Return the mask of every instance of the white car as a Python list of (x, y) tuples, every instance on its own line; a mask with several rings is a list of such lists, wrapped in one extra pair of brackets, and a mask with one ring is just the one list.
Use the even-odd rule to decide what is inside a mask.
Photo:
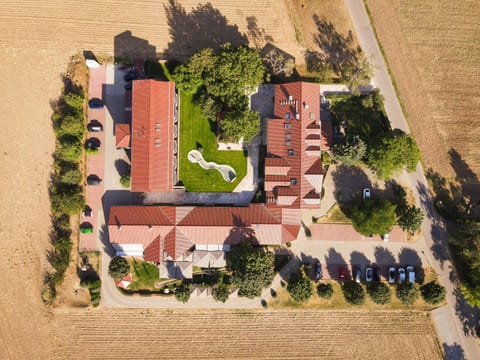
[(359, 269), (357, 269), (355, 277), (355, 281), (358, 283), (362, 282), (361, 281), (361, 270)]
[(364, 201), (366, 199), (370, 199), (371, 195), (371, 192), (369, 188), (365, 188), (364, 190), (363, 188), (363, 197)]
[(405, 270), (404, 268), (399, 268), (398, 271), (398, 283), (401, 284), (405, 282), (406, 275)]
[(396, 282), (396, 271), (395, 267), (389, 267), (388, 274), (388, 281), (391, 285), (392, 284)]
[(365, 281), (368, 282), (372, 282), (373, 280), (373, 271), (372, 267), (367, 267), (365, 271)]
[(408, 281), (411, 283), (415, 283), (415, 274), (414, 267), (412, 266), (407, 266), (406, 271), (408, 275)]
[(389, 233), (387, 233), (383, 235), (382, 238), (384, 242), (388, 242), (389, 240)]

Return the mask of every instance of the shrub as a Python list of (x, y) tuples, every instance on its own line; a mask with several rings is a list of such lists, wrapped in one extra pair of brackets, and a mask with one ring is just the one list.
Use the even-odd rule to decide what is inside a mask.
[(408, 305), (412, 305), (414, 303), (418, 296), (418, 291), (414, 284), (410, 283), (406, 282), (408, 283), (399, 284), (396, 290), (396, 295), (400, 301), (404, 304)]
[(294, 301), (299, 302), (303, 302), (307, 300), (312, 296), (313, 292), (313, 287), (312, 283), (310, 279), (304, 276), (293, 276), (293, 278), (289, 281), (287, 286), (287, 290)]
[(130, 181), (131, 177), (130, 174), (125, 174), (121, 176), (120, 180), (120, 184), (125, 188), (130, 188)]
[(391, 293), (390, 289), (385, 283), (377, 281), (373, 282), (372, 282), (367, 285), (367, 292), (370, 297), (374, 303), (379, 304), (386, 304), (390, 302), (391, 300)]
[(329, 283), (322, 284), (324, 283), (317, 285), (317, 293), (321, 298), (328, 299), (332, 298), (334, 292), (333, 289), (332, 285)]
[(430, 304), (434, 304), (434, 305), (442, 302), (445, 300), (446, 292), (445, 288), (439, 284), (434, 281), (432, 281), (420, 287), (420, 289), (422, 297), (425, 301), (426, 302)]
[(228, 298), (229, 296), (229, 291), (228, 286), (224, 284), (220, 284), (219, 286), (213, 288), (212, 293), (213, 298), (215, 301), (219, 301), (224, 303)]
[(365, 300), (365, 293), (364, 288), (360, 284), (353, 281), (347, 281), (343, 283), (342, 288), (343, 294), (346, 301), (351, 304), (356, 305), (360, 305), (364, 304)]
[(125, 277), (129, 272), (130, 271), (130, 267), (128, 262), (124, 257), (116, 256), (111, 260), (111, 261), (109, 265), (109, 274), (112, 278), (117, 279), (121, 279)]
[(80, 183), (82, 179), (82, 175), (81, 171), (77, 168), (78, 169), (71, 169), (66, 171), (62, 174), (60, 178), (60, 182), (71, 185), (76, 185)]
[(180, 301), (184, 303), (188, 302), (189, 299), (191, 294), (190, 289), (190, 288), (187, 283), (183, 283), (176, 289), (175, 294), (175, 299), (176, 297), (177, 301)]

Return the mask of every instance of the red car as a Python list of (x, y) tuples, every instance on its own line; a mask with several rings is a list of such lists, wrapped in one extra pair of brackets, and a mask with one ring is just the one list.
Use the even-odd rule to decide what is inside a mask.
[(339, 277), (341, 280), (345, 279), (346, 275), (346, 268), (342, 267), (340, 267), (339, 272)]

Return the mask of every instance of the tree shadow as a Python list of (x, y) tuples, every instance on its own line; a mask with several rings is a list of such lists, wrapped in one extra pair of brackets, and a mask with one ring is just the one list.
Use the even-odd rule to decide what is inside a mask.
[(386, 265), (394, 265), (396, 262), (394, 254), (388, 249), (382, 246), (377, 246), (374, 251), (375, 261), (377, 264)]
[(465, 360), (465, 354), (463, 348), (456, 342), (451, 345), (447, 345), (446, 343), (443, 343), (443, 349), (445, 357), (446, 360)]
[(257, 18), (254, 16), (250, 16), (246, 18), (247, 24), (247, 31), (246, 35), (251, 44), (258, 50), (262, 49), (269, 42), (274, 42), (274, 40), (271, 36), (266, 34), (265, 30), (263, 28), (259, 28), (257, 22)]
[(347, 36), (340, 34), (332, 23), (314, 14), (313, 19), (317, 27), (317, 33), (314, 37), (315, 43), (319, 46), (323, 53), (325, 58), (325, 62), (331, 64), (333, 71), (338, 75), (342, 75), (346, 69), (347, 66), (351, 66), (357, 63), (361, 57), (361, 50), (359, 47), (355, 49), (353, 46), (354, 41), (352, 31), (349, 31)]
[(199, 4), (188, 13), (184, 7), (175, 0), (169, 0), (164, 6), (167, 18), (167, 22), (170, 28), (169, 32), (172, 40), (168, 44), (162, 55), (163, 59), (183, 61), (199, 50), (205, 48), (210, 48), (217, 49), (226, 42), (230, 43), (234, 46), (238, 46), (247, 44), (248, 40), (244, 34), (240, 33), (236, 25), (229, 24), (227, 18), (217, 9), (213, 7), (211, 3)]
[(116, 159), (114, 164), (117, 171), (120, 176), (125, 175), (130, 173), (130, 164), (124, 160), (122, 159)]
[(353, 277), (357, 270), (361, 270), (360, 271), (362, 274), (366, 266), (370, 264), (371, 262), (364, 254), (357, 251), (353, 251), (350, 255), (350, 262), (352, 269), (352, 275)]
[(351, 274), (348, 268), (348, 264), (341, 254), (333, 248), (329, 248), (328, 253), (325, 257), (325, 262), (326, 268), (329, 274), (331, 279), (339, 279), (339, 272), (342, 267), (346, 269), (346, 274), (344, 280), (351, 280)]
[(365, 188), (371, 188), (372, 184), (364, 171), (360, 167), (352, 166), (338, 165), (332, 172), (332, 177), (335, 189), (335, 197), (343, 211), (342, 205), (356, 200), (360, 200), (362, 196), (362, 190)]
[(131, 31), (127, 30), (119, 34), (114, 37), (114, 54), (115, 62), (134, 64), (135, 59), (150, 60), (156, 60), (156, 47), (150, 44), (147, 40), (137, 37), (133, 36)]
[(245, 223), (241, 218), (242, 217), (232, 214), (232, 221), (233, 225), (231, 229), (229, 234), (225, 240), (224, 244), (237, 244), (243, 242), (247, 242), (254, 246), (259, 244), (258, 240), (255, 235), (255, 230), (250, 226)]
[(453, 293), (455, 297), (455, 312), (462, 324), (462, 328), (465, 336), (474, 336), (476, 332), (477, 319), (479, 314), (478, 309), (471, 306), (467, 303), (459, 288), (455, 286)]

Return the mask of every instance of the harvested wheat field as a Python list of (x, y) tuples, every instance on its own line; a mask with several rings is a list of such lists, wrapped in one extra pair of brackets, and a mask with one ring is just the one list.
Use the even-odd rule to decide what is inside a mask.
[(395, 359), (400, 355), (406, 359), (441, 359), (436, 338), (429, 321), (423, 313), (409, 312), (299, 311), (163, 311), (102, 310), (89, 312), (81, 311), (57, 312), (59, 325), (66, 329), (66, 337), (71, 340), (56, 352), (55, 356), (61, 358), (95, 358), (110, 359), (130, 357), (149, 359), (169, 358), (236, 359), (268, 358), (275, 359), (304, 359), (308, 358), (343, 359)]
[[(477, 38), (480, 33), (480, 8), (477, 1), (431, 0), (427, 1), (401, 0), (386, 1), (382, 0), (366, 0), (379, 37), (385, 51), (407, 111), (411, 128), (420, 146), (425, 164), (444, 175), (452, 178), (457, 177), (478, 183), (480, 172), (480, 151), (477, 144), (480, 131), (480, 118), (477, 113), (480, 102), (480, 68), (477, 61), (480, 56), (480, 43)], [(450, 149), (457, 151), (460, 157), (455, 154)], [(469, 167), (474, 173), (469, 172)]]
[[(0, 91), (2, 102), (2, 139), (0, 143), (1, 187), (0, 238), (2, 286), (0, 290), (0, 359), (30, 359), (135, 357), (139, 358), (180, 357), (223, 357), (251, 358), (252, 354), (265, 357), (290, 358), (308, 357), (373, 358), (369, 351), (375, 344), (380, 359), (395, 358), (401, 351), (413, 359), (439, 358), (435, 337), (429, 321), (424, 315), (416, 313), (311, 312), (296, 311), (290, 312), (164, 312), (105, 309), (90, 310), (70, 308), (51, 309), (43, 305), (40, 297), (43, 275), (49, 268), (45, 253), (49, 248), (50, 222), (48, 192), (54, 146), (54, 138), (50, 121), (51, 103), (61, 94), (61, 76), (66, 69), (72, 55), (87, 49), (102, 57), (131, 56), (183, 58), (202, 46), (219, 44), (227, 40), (237, 43), (248, 41), (253, 45), (262, 46), (267, 40), (298, 58), (302, 58), (304, 49), (296, 43), (294, 27), (291, 23), (284, 2), (274, 0), (212, 1), (210, 5), (197, 6), (197, 1), (172, 2), (93, 0), (87, 2), (56, 0), (41, 1), (27, 0), (5, 0), (0, 3), (0, 68), (4, 69)], [(197, 41), (200, 33), (203, 41)]]

